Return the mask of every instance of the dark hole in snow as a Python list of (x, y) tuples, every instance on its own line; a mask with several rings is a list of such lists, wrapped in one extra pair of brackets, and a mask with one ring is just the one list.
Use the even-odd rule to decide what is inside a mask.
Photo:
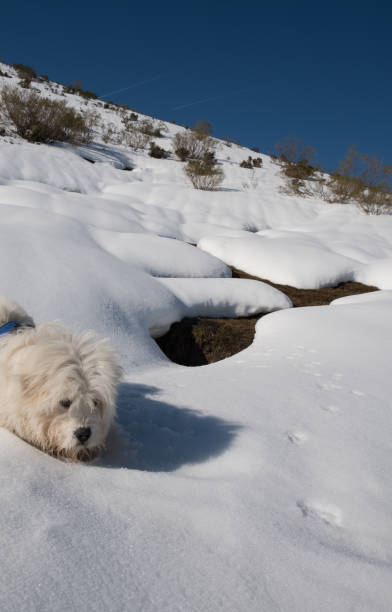
[[(247, 348), (253, 341), (256, 322), (262, 315), (246, 318), (207, 318), (203, 317), (185, 318), (181, 321), (173, 324), (168, 332), (156, 341), (160, 348), (171, 361), (186, 366), (200, 366), (215, 362), (231, 356)], [(285, 285), (281, 285), (249, 275), (235, 268), (231, 268), (233, 277), (260, 280), (278, 289), (290, 297), (294, 307), (325, 305), (340, 297), (376, 291), (378, 288), (354, 282), (343, 283), (335, 287), (319, 289), (299, 289)]]

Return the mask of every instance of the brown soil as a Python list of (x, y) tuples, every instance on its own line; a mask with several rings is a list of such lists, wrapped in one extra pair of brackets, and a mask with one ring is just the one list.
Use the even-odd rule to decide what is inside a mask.
[[(262, 315), (247, 318), (207, 318), (203, 317), (185, 318), (181, 321), (173, 324), (168, 332), (156, 341), (169, 359), (178, 364), (189, 366), (196, 366), (209, 364), (223, 359), (241, 351), (252, 343), (254, 336), (255, 324)], [(376, 291), (377, 287), (369, 286), (354, 282), (342, 283), (336, 287), (320, 289), (299, 289), (289, 286), (276, 284), (264, 279), (252, 276), (232, 267), (233, 278), (243, 278), (260, 280), (282, 291), (293, 301), (293, 307), (326, 305), (335, 299), (345, 296)]]
[(233, 278), (241, 278), (258, 280), (266, 283), (278, 289), (287, 295), (291, 300), (294, 307), (326, 305), (335, 299), (346, 296), (370, 292), (379, 290), (374, 286), (369, 286), (355, 282), (350, 282), (342, 283), (334, 287), (319, 289), (300, 289), (287, 285), (275, 284), (268, 280), (249, 275), (242, 271), (235, 268), (231, 268)]

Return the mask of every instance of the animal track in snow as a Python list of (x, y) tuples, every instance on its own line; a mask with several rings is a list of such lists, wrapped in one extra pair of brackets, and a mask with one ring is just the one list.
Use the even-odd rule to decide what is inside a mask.
[(365, 393), (361, 391), (356, 389), (352, 389), (351, 392), (353, 395), (357, 396), (362, 397), (366, 395)]
[(288, 438), (292, 443), (297, 445), (301, 445), (307, 441), (309, 437), (307, 433), (299, 430), (295, 430), (287, 433)]
[(329, 404), (327, 405), (323, 405), (321, 406), (322, 410), (329, 412), (333, 414), (337, 414), (341, 412), (341, 410), (339, 406), (333, 404)]
[(321, 382), (320, 387), (324, 390), (329, 391), (342, 389), (342, 386), (333, 382), (327, 382), (329, 381), (322, 383)]
[(309, 501), (301, 500), (296, 503), (301, 510), (304, 517), (309, 517), (321, 520), (329, 525), (338, 526), (342, 525), (342, 511), (336, 506), (327, 502)]

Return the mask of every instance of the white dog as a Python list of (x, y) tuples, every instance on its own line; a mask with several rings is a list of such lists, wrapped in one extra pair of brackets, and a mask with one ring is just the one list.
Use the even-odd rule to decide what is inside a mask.
[(31, 444), (51, 454), (73, 460), (87, 460), (93, 458), (103, 446), (115, 413), (116, 394), (120, 373), (114, 354), (105, 341), (97, 342), (91, 332), (75, 336), (57, 324), (45, 324), (35, 327), (33, 321), (19, 305), (5, 298), (0, 298), (0, 424)]

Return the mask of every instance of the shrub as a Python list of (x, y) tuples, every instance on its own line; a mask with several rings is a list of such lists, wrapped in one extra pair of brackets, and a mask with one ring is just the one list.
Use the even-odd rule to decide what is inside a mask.
[(198, 120), (195, 124), (192, 129), (195, 132), (199, 135), (205, 137), (211, 136), (212, 131), (212, 127), (210, 123), (208, 121), (204, 120)]
[(284, 164), (283, 173), (289, 178), (301, 180), (310, 180), (314, 175), (316, 168), (307, 163), (306, 160), (304, 160), (297, 163), (288, 162)]
[(31, 82), (31, 80), (37, 78), (37, 75), (35, 70), (31, 67), (27, 65), (16, 63), (15, 63), (11, 65), (16, 71), (21, 79), (29, 78)]
[(253, 167), (252, 159), (249, 155), (248, 160), (244, 160), (240, 163), (240, 167), (245, 168), (252, 169)]
[(114, 123), (110, 122), (105, 128), (103, 132), (102, 133), (102, 140), (106, 143), (110, 143), (108, 142), (119, 144), (119, 135), (116, 129), (116, 127)]
[(208, 137), (204, 137), (200, 138), (198, 134), (192, 131), (185, 132), (178, 132), (173, 139), (173, 148), (175, 153), (182, 162), (188, 159), (200, 159), (210, 150), (215, 147), (215, 143), (213, 139)]
[(81, 85), (81, 82), (75, 80), (74, 85), (67, 85), (63, 86), (63, 91), (70, 94), (78, 95), (87, 100), (92, 99), (98, 99), (98, 95), (91, 91), (82, 89), (80, 85)]
[(316, 150), (312, 147), (308, 145), (303, 145), (301, 139), (297, 138), (287, 138), (281, 143), (276, 143), (275, 147), (277, 150), (281, 161), (296, 164), (301, 162), (305, 162), (307, 163), (312, 162), (316, 155)]
[(131, 113), (129, 117), (130, 121), (138, 121), (138, 115), (136, 113), (132, 112)]
[(240, 167), (249, 169), (256, 168), (261, 168), (262, 164), (262, 158), (253, 158), (249, 155), (248, 160), (244, 160), (240, 163)]
[(31, 142), (43, 142), (60, 141), (74, 143), (89, 142), (92, 137), (92, 132), (95, 116), (88, 114), (80, 114), (70, 107), (63, 101), (53, 100), (42, 97), (35, 91), (21, 91), (18, 87), (4, 86), (0, 95), (0, 121), (13, 124), (19, 136)]
[(329, 199), (334, 202), (341, 202), (354, 201), (366, 214), (382, 214), (392, 209), (392, 187), (391, 183), (392, 171), (392, 165), (383, 163), (376, 155), (370, 156), (360, 153), (352, 144), (344, 160), (340, 162), (339, 168), (333, 173), (328, 184), (330, 194)]
[(154, 158), (165, 158), (168, 156), (168, 152), (159, 146), (154, 142), (150, 142), (150, 148), (149, 155)]
[(215, 164), (217, 162), (211, 163), (209, 156), (208, 158), (189, 161), (185, 168), (185, 172), (187, 176), (191, 181), (194, 188), (196, 189), (212, 191), (216, 189), (222, 182), (224, 178), (224, 172), (220, 167)]
[(151, 141), (151, 136), (142, 132), (133, 124), (129, 123), (126, 128), (123, 132), (123, 139), (126, 145), (135, 150), (142, 149), (146, 149), (149, 145)]
[(158, 138), (163, 137), (163, 132), (167, 132), (167, 128), (163, 122), (154, 123), (153, 121), (148, 120), (144, 120), (139, 123), (139, 128), (141, 132), (149, 136)]
[(29, 77), (27, 77), (18, 82), (19, 86), (25, 89), (29, 89), (31, 84), (32, 79)]
[(185, 161), (190, 158), (190, 150), (183, 146), (179, 146), (175, 149), (175, 153), (181, 161)]

